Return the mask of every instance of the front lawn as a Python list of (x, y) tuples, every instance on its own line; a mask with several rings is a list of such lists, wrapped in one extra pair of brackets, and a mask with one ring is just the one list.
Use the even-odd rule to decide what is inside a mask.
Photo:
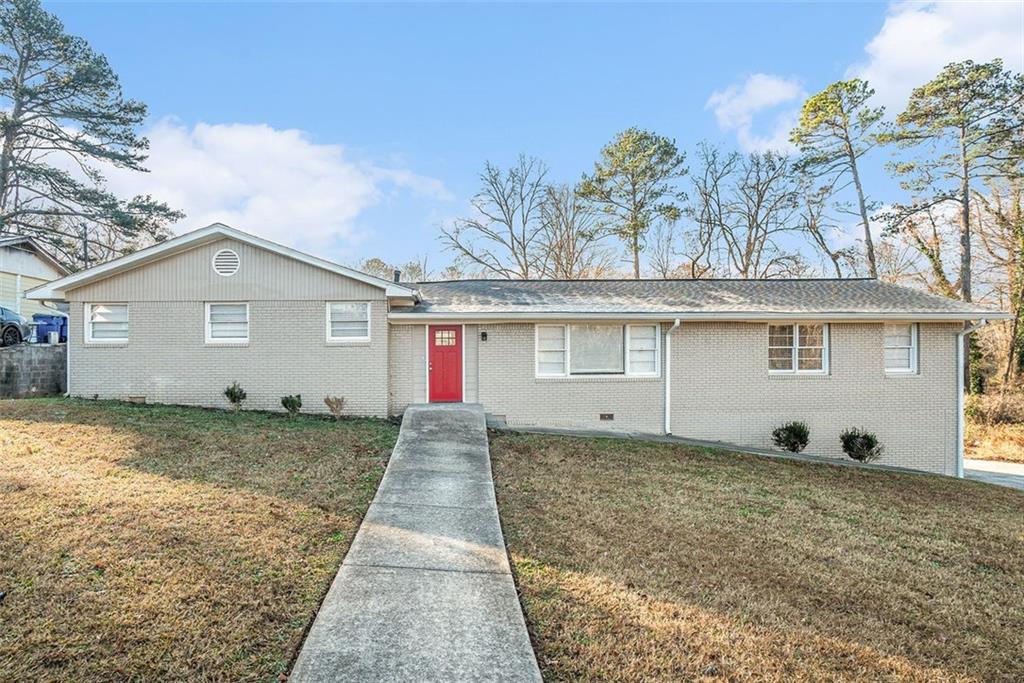
[(492, 438), (491, 449), (501, 519), (539, 660), (547, 680), (837, 680), (1024, 680), (1024, 494), (1018, 491), (940, 477), (818, 465), (638, 441), (504, 434)]
[(171, 680), (269, 681), (287, 669), (376, 489), (398, 429), (383, 420), (349, 420), (338, 424), (314, 417), (287, 418), (276, 415), (57, 399), (0, 401), (0, 593), (0, 660), (5, 678), (14, 681)]

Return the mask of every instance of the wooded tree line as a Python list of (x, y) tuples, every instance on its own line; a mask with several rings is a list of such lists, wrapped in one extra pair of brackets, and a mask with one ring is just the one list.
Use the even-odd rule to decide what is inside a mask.
[[(441, 228), (441, 240), (456, 257), (457, 272), (480, 277), (573, 279), (620, 276), (623, 261), (630, 276), (655, 278), (864, 276), (917, 285), (937, 294), (967, 301), (980, 301), (1014, 312), (1013, 323), (990, 333), (974, 353), (987, 346), (989, 364), (1001, 361), (1001, 380), (1024, 374), (1024, 329), (1020, 322), (1024, 282), (1024, 78), (996, 60), (988, 63), (960, 62), (948, 65), (931, 81), (913, 90), (905, 108), (893, 118), (873, 103), (874, 91), (865, 80), (838, 81), (806, 100), (790, 137), (795, 153), (769, 151), (744, 154), (701, 141), (688, 153), (666, 136), (635, 128), (624, 130), (602, 149), (592, 171), (571, 186), (550, 181), (543, 161), (523, 156), (508, 170), (486, 163), (471, 215)], [(883, 166), (895, 182), (879, 188), (865, 181), (865, 168)], [(975, 389), (996, 371), (975, 374)]]

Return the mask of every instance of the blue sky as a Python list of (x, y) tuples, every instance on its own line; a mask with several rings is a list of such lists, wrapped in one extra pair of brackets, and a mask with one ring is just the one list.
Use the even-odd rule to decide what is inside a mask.
[[(73, 32), (106, 55), (120, 76), (126, 94), (149, 104), (153, 173), (140, 179), (111, 174), (115, 190), (154, 193), (191, 214), (177, 229), (183, 231), (217, 219), (346, 263), (377, 254), (399, 262), (427, 253), (434, 269), (448, 263), (436, 239), (439, 223), (465, 213), (484, 160), (507, 165), (522, 151), (546, 160), (554, 180), (574, 181), (592, 166), (601, 146), (619, 130), (635, 124), (675, 138), (687, 151), (703, 138), (747, 150), (778, 146), (803, 96), (849, 74), (866, 75), (877, 85), (881, 101), (903, 102), (910, 85), (924, 82), (946, 62), (966, 56), (1024, 61), (1021, 3), (982, 4), (793, 3), (642, 5), (450, 5), (100, 4), (46, 3)], [(888, 183), (879, 161), (868, 177), (881, 190)]]

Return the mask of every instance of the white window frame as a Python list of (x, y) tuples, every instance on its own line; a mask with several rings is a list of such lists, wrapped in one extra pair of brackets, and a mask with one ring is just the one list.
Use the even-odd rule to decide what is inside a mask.
[[(661, 340), (662, 334), (660, 322), (652, 323), (626, 323), (621, 326), (625, 328), (623, 349), (624, 361), (624, 373), (586, 373), (574, 374), (570, 371), (571, 365), (571, 326), (576, 323), (554, 324), (535, 324), (534, 346), (535, 378), (621, 378), (625, 377), (646, 378), (660, 377), (661, 371)], [(635, 373), (631, 371), (629, 357), (631, 327), (655, 327), (655, 369), (653, 373)], [(563, 371), (559, 373), (544, 373), (540, 372), (539, 337), (541, 328), (562, 328), (565, 343)], [(577, 324), (587, 324), (587, 321), (581, 321)], [(617, 322), (611, 324), (618, 326)]]
[[(776, 369), (768, 368), (768, 374), (773, 375), (816, 375), (820, 376), (829, 374), (830, 360), (830, 327), (829, 323), (811, 321), (789, 322), (780, 321), (768, 323), (765, 327), (765, 340), (766, 362), (768, 362), (767, 351), (770, 347), (770, 327), (775, 326), (789, 326), (793, 328), (792, 365), (792, 369)], [(800, 325), (821, 325), (823, 329), (822, 334), (822, 368), (811, 370), (799, 370), (799, 329)]]
[[(568, 376), (568, 369), (570, 366), (570, 350), (568, 325), (564, 324), (538, 324), (534, 326), (535, 328), (535, 342), (534, 346), (535, 368), (535, 377), (540, 378), (551, 378), (564, 377)], [(542, 373), (540, 370), (540, 359), (539, 350), (540, 342), (539, 337), (541, 328), (563, 328), (564, 354), (563, 368), (561, 373)]]
[[(251, 335), (251, 323), (249, 302), (233, 301), (213, 301), (204, 303), (205, 315), (205, 342), (209, 345), (227, 346), (236, 345), (248, 345)], [(245, 306), (247, 331), (246, 337), (242, 338), (213, 338), (211, 335), (211, 321), (210, 317), (211, 309), (211, 305), (220, 305), (222, 304), (237, 305), (241, 304)]]
[(909, 348), (903, 346), (895, 347), (890, 347), (885, 344), (885, 323), (883, 323), (883, 366), (886, 374), (895, 375), (912, 375), (918, 373), (918, 360), (919, 348), (918, 325), (915, 323), (890, 323), (896, 325), (909, 325), (911, 333), (910, 355), (910, 368), (889, 368), (885, 366), (885, 350), (889, 348), (895, 348), (904, 349)]
[[(372, 310), (370, 302), (350, 301), (327, 301), (325, 304), (325, 317), (326, 339), (327, 343), (334, 344), (359, 343), (366, 343), (371, 341), (372, 331)], [(334, 304), (360, 304), (366, 306), (367, 318), (367, 332), (366, 336), (360, 337), (336, 337), (332, 336), (331, 320), (331, 306)]]
[[(625, 354), (625, 375), (632, 377), (660, 377), (661, 340), (661, 329), (658, 323), (651, 324), (626, 324), (624, 356)], [(633, 372), (631, 368), (630, 359), (631, 329), (635, 327), (655, 327), (655, 347), (654, 351), (655, 357), (654, 371), (649, 373), (641, 372)]]
[[(97, 302), (97, 303), (84, 303), (84, 341), (88, 344), (114, 344), (123, 345), (129, 343), (130, 329), (130, 305), (126, 302)], [(129, 327), (128, 336), (121, 338), (94, 338), (92, 335), (92, 308), (95, 306), (112, 306), (110, 305), (125, 306), (126, 310), (126, 321)]]

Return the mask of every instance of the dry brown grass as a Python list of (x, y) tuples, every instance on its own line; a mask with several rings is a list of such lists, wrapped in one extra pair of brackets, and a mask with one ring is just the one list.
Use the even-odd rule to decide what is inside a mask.
[(1024, 493), (940, 477), (816, 465), (645, 442), (503, 434), (492, 439), (492, 456), (502, 521), (542, 669), (549, 680), (958, 680), (1024, 680)]
[(966, 410), (965, 457), (984, 460), (997, 460), (1024, 463), (1024, 393), (1017, 391), (1004, 394), (1000, 393), (968, 397)]
[(0, 659), (5, 679), (23, 681), (176, 680), (270, 680), (287, 668), (342, 558), (379, 481), (398, 429), (383, 421), (353, 420), (338, 424), (314, 418), (285, 419), (274, 415), (66, 400), (0, 401), (0, 592)]

